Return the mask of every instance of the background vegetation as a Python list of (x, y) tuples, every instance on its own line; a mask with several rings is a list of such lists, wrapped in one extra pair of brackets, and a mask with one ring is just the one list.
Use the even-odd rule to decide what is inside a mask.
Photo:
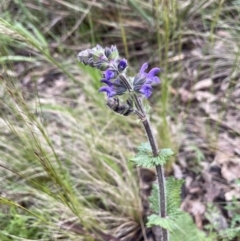
[[(154, 240), (153, 231), (144, 227), (148, 210), (147, 200), (154, 177), (153, 170), (137, 169), (127, 160), (136, 152), (136, 146), (145, 140), (145, 133), (134, 117), (124, 117), (117, 115), (106, 108), (104, 96), (98, 93), (100, 74), (95, 70), (84, 67), (77, 62), (77, 52), (98, 44), (105, 46), (116, 44), (122, 56), (128, 59), (131, 66), (129, 71), (134, 74), (145, 61), (152, 67), (159, 66), (165, 71), (161, 74), (161, 86), (157, 86), (150, 101), (152, 121), (160, 147), (171, 147), (178, 154), (166, 168), (166, 174), (185, 179), (182, 198), (182, 208), (190, 213), (198, 228), (204, 231), (210, 240), (240, 240), (239, 224), (240, 220), (239, 208), (240, 152), (239, 122), (240, 94), (239, 69), (240, 0), (155, 0), (151, 1), (137, 0), (120, 1), (60, 0), (4, 0), (0, 7), (0, 61), (1, 67), (0, 110), (0, 203), (0, 240), (109, 240), (114, 237), (118, 240)], [(183, 234), (190, 234), (190, 230), (182, 230)]]

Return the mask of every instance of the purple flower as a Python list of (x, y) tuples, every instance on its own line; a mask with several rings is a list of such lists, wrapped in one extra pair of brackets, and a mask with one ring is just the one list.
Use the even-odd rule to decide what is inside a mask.
[(146, 83), (150, 84), (153, 83), (160, 83), (160, 79), (156, 76), (161, 70), (161, 69), (156, 67), (150, 70), (149, 73), (147, 73), (144, 71), (148, 68), (148, 64), (146, 63), (144, 63), (141, 68), (139, 73), (144, 76), (146, 77)]
[(152, 84), (157, 83), (155, 84), (160, 83), (160, 79), (156, 76), (161, 70), (161, 69), (156, 67), (152, 69), (147, 73), (148, 72), (145, 72), (148, 67), (148, 65), (149, 64), (145, 63), (141, 66), (141, 68), (138, 74), (134, 77), (133, 86), (134, 91), (142, 94), (147, 98), (152, 94)]
[(104, 76), (106, 80), (114, 79), (117, 75), (117, 72), (111, 69), (107, 69), (104, 73)]
[(106, 92), (106, 93), (108, 97), (109, 98), (110, 98), (116, 95), (117, 94), (114, 90), (113, 85), (112, 87), (106, 86), (102, 86), (99, 90), (99, 92)]
[(118, 71), (121, 72), (127, 67), (127, 60), (125, 59), (123, 59), (119, 61), (118, 66)]
[(102, 79), (101, 82), (106, 84), (109, 86), (104, 86), (99, 89), (99, 92), (106, 92), (106, 93), (108, 97), (109, 98), (110, 98), (116, 95), (121, 95), (125, 93), (127, 89), (123, 84), (121, 80), (117, 78), (118, 79), (115, 79), (112, 83), (111, 81), (106, 79)]
[(106, 84), (110, 87), (114, 84), (109, 80), (105, 78), (104, 77), (101, 81), (101, 82)]
[(144, 84), (139, 91), (140, 92), (147, 98), (151, 96), (152, 92), (152, 86), (149, 84)]

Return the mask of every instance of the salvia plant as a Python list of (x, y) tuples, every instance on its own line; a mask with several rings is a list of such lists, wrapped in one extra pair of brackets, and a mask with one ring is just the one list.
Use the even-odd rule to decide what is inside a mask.
[(182, 184), (182, 180), (177, 180), (172, 177), (165, 180), (163, 165), (174, 155), (172, 149), (159, 149), (155, 140), (147, 113), (147, 107), (144, 106), (143, 101), (151, 96), (153, 89), (153, 85), (160, 84), (160, 80), (158, 76), (162, 69), (155, 67), (147, 72), (148, 64), (144, 63), (141, 67), (138, 73), (134, 76), (127, 76), (128, 63), (126, 59), (119, 57), (118, 47), (114, 46), (104, 48), (98, 45), (96, 47), (82, 51), (78, 55), (79, 61), (86, 65), (99, 69), (102, 73), (102, 79), (100, 80), (103, 85), (98, 91), (107, 94), (107, 105), (114, 111), (124, 116), (135, 115), (140, 119), (146, 132), (149, 142), (141, 144), (138, 148), (138, 153), (133, 157), (130, 160), (138, 166), (148, 168), (156, 167), (157, 183), (152, 186), (152, 193), (149, 200), (152, 213), (148, 218), (147, 227), (158, 226), (159, 234), (156, 240), (165, 241), (169, 241), (169, 235), (177, 229), (175, 220), (182, 214), (180, 207), (180, 192)]

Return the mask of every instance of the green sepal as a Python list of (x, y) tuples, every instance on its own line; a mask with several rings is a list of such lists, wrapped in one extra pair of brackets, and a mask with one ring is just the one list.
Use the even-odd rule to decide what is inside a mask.
[(110, 63), (104, 62), (100, 65), (99, 69), (102, 71), (104, 71), (108, 69), (109, 65), (109, 64)]
[(99, 60), (101, 56), (104, 56), (104, 49), (100, 49), (98, 50), (92, 50), (91, 53), (91, 57), (93, 58), (94, 62), (100, 61)]
[(119, 57), (119, 53), (117, 49), (115, 51), (111, 52), (111, 53), (108, 57), (108, 59), (109, 61), (118, 59)]
[(161, 149), (158, 154), (158, 156), (154, 157), (152, 155), (151, 148), (149, 143), (143, 143), (145, 144), (141, 144), (138, 148), (138, 153), (133, 157), (130, 160), (134, 162), (137, 166), (141, 166), (147, 168), (156, 167), (154, 166), (160, 165), (164, 165), (174, 154), (174, 152), (170, 149)]

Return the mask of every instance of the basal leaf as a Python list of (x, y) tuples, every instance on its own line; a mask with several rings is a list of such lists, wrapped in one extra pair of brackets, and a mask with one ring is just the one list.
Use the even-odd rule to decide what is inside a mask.
[(175, 220), (175, 227), (173, 231), (173, 232), (170, 233), (170, 241), (211, 241), (212, 239), (206, 237), (206, 235), (201, 231), (197, 228), (193, 221), (191, 217), (188, 213), (182, 212), (182, 214), (178, 216)]

